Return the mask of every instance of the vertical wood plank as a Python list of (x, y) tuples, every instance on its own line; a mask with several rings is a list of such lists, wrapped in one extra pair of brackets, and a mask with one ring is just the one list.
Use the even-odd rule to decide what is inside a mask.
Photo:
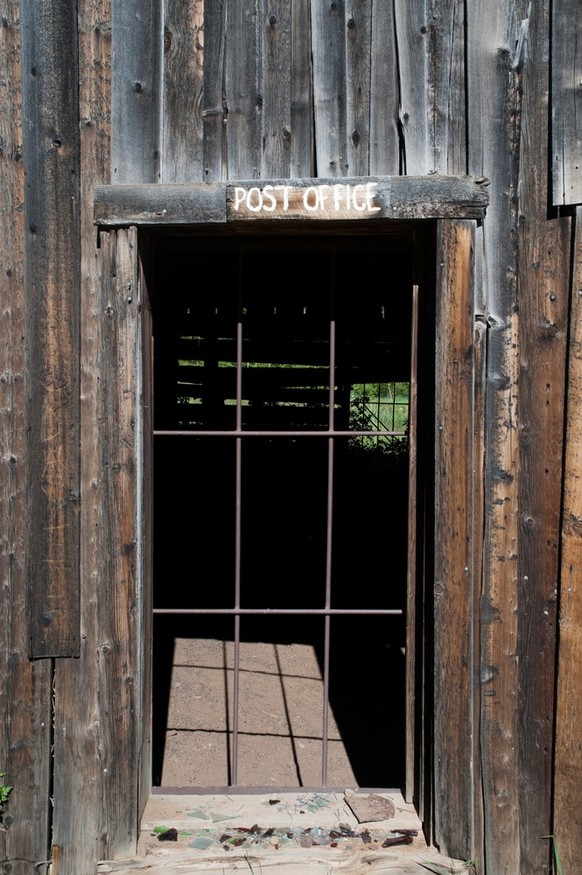
[(399, 75), (394, 14), (394, 5), (376, 1), (372, 4), (370, 79), (370, 126), (369, 171), (370, 175), (399, 175), (401, 171), (400, 138), (399, 131)]
[(520, 817), (521, 871), (536, 873), (549, 871), (547, 842), (540, 838), (551, 831), (552, 751), (554, 723), (559, 523), (560, 518), (564, 409), (565, 368), (571, 219), (548, 219), (549, 179), (548, 143), (549, 135), (547, 114), (539, 109), (548, 105), (550, 83), (549, 78), (550, 20), (548, 4), (531, 4), (523, 42), (522, 71), (523, 94), (520, 163), (519, 203), (520, 207), (518, 293), (520, 316), (520, 486), (519, 617), (518, 660), (520, 671), (518, 712)]
[(580, 42), (580, 33), (582, 29), (582, 3), (578, 0), (552, 0), (552, 81), (551, 86), (553, 199), (554, 205), (582, 204), (582, 87), (582, 48)]
[(429, 31), (425, 4), (426, 0), (395, 0), (396, 41), (399, 63), (400, 93), (400, 124), (403, 141), (403, 172), (409, 175), (423, 175), (433, 169), (429, 146), (428, 111), (428, 95), (427, 91), (428, 73)]
[(430, 16), (431, 77), (428, 86), (429, 114), (429, 137), (433, 156), (430, 169), (442, 174), (461, 175), (467, 173), (467, 131), (465, 79), (466, 75), (465, 52), (466, 33), (465, 28), (465, 0), (429, 0)]
[[(84, 475), (90, 476), (85, 497), (87, 520), (93, 527), (85, 531), (84, 570), (87, 574), (84, 611), (86, 646), (74, 672), (58, 671), (55, 728), (55, 815), (53, 829), (53, 852), (59, 857), (62, 874), (94, 875), (97, 860), (134, 855), (139, 828), (139, 752), (147, 727), (139, 727), (142, 677), (139, 656), (141, 598), (138, 588), (138, 483), (141, 460), (136, 422), (139, 416), (137, 367), (140, 361), (141, 338), (137, 268), (137, 231), (132, 228), (101, 235), (99, 262), (102, 269), (90, 307), (85, 310), (95, 354), (86, 388), (95, 380), (96, 393), (87, 399), (85, 413), (94, 412), (93, 426), (98, 442), (98, 455), (89, 455), (92, 449), (89, 421), (84, 420), (84, 433), (88, 437)], [(84, 701), (75, 705), (75, 695)]]
[(473, 710), (473, 645), (471, 635), (471, 619), (473, 612), (473, 553), (474, 503), (472, 470), (474, 409), (473, 404), (474, 375), (473, 348), (472, 283), (475, 222), (439, 221), (438, 226), (437, 249), (440, 266), (437, 275), (436, 320), (435, 469), (434, 647), (434, 749), (435, 839), (442, 852), (460, 858), (469, 857), (472, 842), (473, 776), (471, 749)]
[(346, 64), (346, 133), (348, 174), (354, 176), (366, 176), (369, 172), (370, 128), (371, 64), (372, 10), (372, 0), (347, 0), (345, 18)]
[(25, 259), (26, 306), (25, 335), (27, 396), (27, 513), (29, 530), (33, 535), (27, 549), (28, 573), (30, 590), (31, 654), (35, 657), (77, 655), (79, 650), (78, 507), (79, 486), (78, 311), (79, 266), (79, 162), (76, 2), (37, 2), (25, 3), (22, 9), (23, 53), (23, 108), (25, 127), (24, 153), (26, 176), (26, 236)]
[(44, 861), (49, 841), (50, 788), (51, 698), (52, 660), (32, 661), (28, 659), (29, 641), (25, 565), (26, 536), (24, 347), (24, 241), (25, 231), (23, 206), (25, 185), (22, 155), (21, 56), (20, 10), (18, 0), (0, 0), (0, 240), (0, 322), (2, 333), (0, 360), (0, 575), (2, 582), (0, 593), (0, 675), (0, 768), (8, 774), (2, 782), (16, 787), (5, 810), (0, 838), (0, 859), (5, 870), (15, 875), (28, 875), (32, 862)]
[(141, 476), (137, 476), (136, 493), (138, 518), (137, 569), (137, 592), (138, 596), (136, 626), (137, 630), (136, 651), (136, 698), (138, 706), (135, 715), (138, 782), (138, 817), (142, 816), (151, 792), (152, 782), (152, 704), (153, 682), (153, 502), (153, 334), (151, 300), (149, 292), (153, 263), (151, 245), (142, 238), (140, 242), (139, 283), (139, 298), (142, 310), (141, 329), (141, 367), (137, 373), (138, 387), (137, 394), (142, 413), (142, 417), (136, 417), (139, 427), (137, 438), (138, 457), (141, 462)]
[(261, 75), (262, 80), (261, 89), (263, 100), (262, 125), (262, 153), (261, 176), (273, 178), (286, 178), (290, 176), (291, 114), (291, 92), (292, 82), (291, 43), (292, 12), (289, 3), (282, 1), (260, 0), (260, 13), (263, 61)]
[(226, 96), (224, 92), (225, 78), (226, 26), (226, 0), (204, 0), (204, 40), (203, 63), (203, 147), (204, 181), (227, 180), (227, 146), (226, 131), (227, 117)]
[(310, 0), (296, 0), (291, 4), (292, 26), (291, 128), (291, 177), (315, 177), (314, 152), (313, 85), (312, 69)]
[(203, 180), (203, 147), (202, 124), (203, 86), (204, 4), (204, 0), (165, 0), (164, 12), (163, 101), (163, 128), (161, 181), (166, 182), (191, 182)]
[[(54, 692), (55, 698), (53, 858), (60, 860), (60, 873), (95, 875), (97, 859), (135, 850), (128, 836), (136, 817), (137, 781), (135, 763), (130, 760), (120, 767), (111, 749), (112, 727), (122, 723), (128, 735), (134, 735), (136, 746), (146, 728), (140, 722), (138, 708), (133, 725), (126, 718), (125, 703), (128, 692), (127, 673), (120, 650), (131, 647), (127, 636), (119, 644), (111, 623), (118, 605), (110, 593), (118, 579), (118, 563), (128, 558), (106, 533), (116, 523), (115, 510), (107, 502), (109, 481), (127, 479), (126, 471), (114, 470), (120, 459), (111, 460), (112, 448), (109, 429), (116, 434), (115, 411), (104, 403), (117, 390), (122, 393), (123, 370), (116, 374), (117, 360), (110, 348), (106, 351), (105, 331), (118, 316), (108, 313), (111, 268), (103, 285), (101, 261), (107, 252), (110, 265), (113, 258), (109, 249), (97, 249), (98, 240), (92, 221), (92, 186), (110, 180), (111, 102), (111, 0), (81, 0), (78, 5), (80, 67), (84, 70), (80, 88), (81, 144), (82, 239), (81, 254), (81, 491), (81, 650), (79, 660), (57, 660)], [(119, 756), (131, 755), (124, 739), (119, 742)], [(119, 657), (118, 672), (103, 669)], [(121, 704), (119, 713), (107, 703), (107, 696)], [(119, 283), (123, 285), (122, 267), (116, 263), (113, 273), (119, 269)], [(126, 513), (131, 514), (131, 496), (128, 491)], [(110, 786), (115, 786), (116, 800), (111, 802)], [(128, 433), (119, 427), (120, 436)]]
[[(521, 870), (519, 852), (519, 793), (517, 751), (517, 699), (518, 677), (517, 642), (517, 564), (519, 527), (518, 486), (519, 459), (518, 432), (519, 313), (517, 307), (517, 202), (521, 80), (513, 50), (519, 43), (519, 26), (514, 0), (479, 0), (467, 5), (467, 88), (469, 173), (490, 178), (490, 202), (483, 228), (483, 247), (479, 246), (477, 272), (485, 287), (477, 290), (478, 305), (486, 304), (487, 350), (485, 397), (486, 432), (484, 486), (485, 517), (480, 622), (481, 653), (480, 676), (481, 684), (480, 737), (483, 790), (485, 863), (492, 873), (512, 874)], [(480, 853), (480, 838), (474, 852)]]
[(113, 122), (111, 146), (111, 181), (115, 183), (142, 182), (156, 182), (160, 179), (162, 60), (162, 4), (156, 0), (113, 0), (113, 60), (111, 113)]
[(322, 0), (311, 5), (311, 17), (313, 66), (313, 89), (316, 157), (316, 172), (318, 176), (342, 177), (350, 174), (347, 138), (346, 72), (345, 31), (345, 0)]
[(564, 872), (575, 871), (579, 860), (582, 841), (582, 783), (580, 779), (580, 764), (582, 753), (582, 688), (580, 684), (580, 666), (582, 662), (582, 591), (580, 570), (582, 565), (582, 432), (579, 425), (582, 420), (582, 207), (577, 207), (575, 236), (572, 254), (573, 271), (571, 289), (567, 397), (566, 441), (563, 498), (560, 595), (559, 600), (559, 651), (556, 716), (554, 832)]
[(261, 91), (261, 52), (259, 0), (239, 0), (228, 5), (226, 41), (226, 80), (227, 124), (228, 179), (252, 179), (260, 176), (262, 161), (262, 133), (263, 95)]

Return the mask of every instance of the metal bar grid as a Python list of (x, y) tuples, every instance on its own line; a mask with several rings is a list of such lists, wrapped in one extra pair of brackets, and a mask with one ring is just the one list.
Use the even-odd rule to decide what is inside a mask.
[[(240, 651), (241, 637), (240, 620), (242, 616), (322, 616), (324, 623), (321, 786), (328, 789), (329, 713), (330, 678), (331, 618), (343, 616), (402, 616), (405, 611), (395, 608), (382, 609), (366, 608), (332, 608), (332, 563), (334, 528), (333, 517), (334, 493), (334, 462), (335, 440), (339, 438), (376, 437), (407, 437), (407, 432), (402, 430), (368, 429), (335, 430), (335, 404), (336, 334), (334, 290), (336, 286), (332, 275), (330, 286), (331, 313), (329, 331), (329, 409), (328, 428), (316, 430), (276, 430), (244, 429), (242, 420), (243, 402), (243, 326), (242, 281), (239, 266), (238, 313), (236, 331), (236, 416), (234, 429), (153, 429), (153, 437), (229, 438), (235, 443), (235, 533), (234, 606), (230, 608), (153, 608), (154, 615), (193, 615), (232, 616), (234, 621), (233, 689), (232, 751), (229, 767), (229, 789), (237, 790), (238, 780), (240, 680)], [(241, 579), (243, 488), (242, 467), (243, 441), (249, 438), (322, 438), (328, 441), (327, 484), (327, 516), (325, 574), (325, 604), (323, 608), (241, 608)]]

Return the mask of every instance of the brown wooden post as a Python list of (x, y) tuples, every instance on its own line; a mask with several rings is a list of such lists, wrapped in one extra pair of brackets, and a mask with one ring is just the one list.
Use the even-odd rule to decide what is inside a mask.
[(532, 4), (529, 20), (524, 23), (525, 35), (519, 65), (523, 92), (520, 153), (518, 298), (520, 327), (519, 416), (519, 509), (520, 513), (518, 593), (518, 646), (516, 654), (519, 668), (518, 726), (518, 763), (520, 810), (520, 872), (541, 873), (548, 871), (549, 850), (547, 841), (541, 838), (551, 830), (552, 751), (554, 731), (557, 601), (563, 440), (571, 218), (549, 216), (548, 115), (539, 109), (548, 103), (550, 88), (549, 52), (550, 40), (550, 10), (546, 4)]
[(475, 692), (474, 639), (474, 532), (479, 523), (474, 502), (474, 415), (473, 258), (475, 223), (468, 221), (439, 221), (437, 238), (436, 336), (435, 437), (435, 524), (433, 596), (434, 602), (434, 805), (435, 839), (442, 852), (458, 857), (468, 857), (471, 851), (473, 827), (473, 713)]
[(579, 861), (582, 844), (582, 783), (580, 779), (580, 766), (582, 755), (582, 686), (580, 682), (580, 667), (582, 663), (582, 431), (580, 425), (582, 421), (582, 206), (576, 209), (576, 224), (573, 251), (573, 271), (570, 308), (570, 331), (567, 396), (566, 443), (562, 529), (561, 570), (559, 605), (559, 641), (558, 686), (556, 718), (554, 832), (564, 872), (575, 871)]

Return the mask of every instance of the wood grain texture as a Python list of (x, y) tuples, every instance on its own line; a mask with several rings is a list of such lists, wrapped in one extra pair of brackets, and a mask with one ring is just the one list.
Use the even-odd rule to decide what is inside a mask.
[(227, 178), (227, 142), (226, 133), (227, 115), (226, 96), (224, 91), (226, 37), (226, 0), (204, 0), (204, 41), (203, 64), (203, 109), (202, 113), (204, 180), (209, 182)]
[(162, 57), (162, 31), (161, 4), (155, 0), (113, 0), (112, 8), (113, 24), (113, 58), (111, 112), (113, 122), (111, 142), (111, 181), (120, 183), (133, 182), (156, 182), (160, 180)]
[(554, 832), (562, 863), (565, 872), (575, 870), (578, 863), (582, 838), (582, 785), (580, 779), (580, 762), (582, 754), (582, 690), (580, 684), (580, 665), (582, 661), (582, 592), (580, 570), (582, 566), (582, 434), (580, 426), (582, 419), (582, 207), (577, 207), (575, 237), (572, 252), (573, 271), (571, 288), (568, 366), (565, 470), (563, 494), (561, 569), (559, 604), (559, 651), (556, 719)]
[(537, 874), (548, 872), (548, 849), (540, 837), (551, 832), (552, 747), (554, 727), (557, 600), (565, 380), (565, 367), (569, 289), (571, 219), (548, 219), (549, 180), (548, 175), (548, 117), (538, 109), (548, 104), (550, 31), (549, 8), (544, 4), (532, 4), (524, 45), (522, 79), (523, 95), (521, 137), (519, 203), (521, 218), (519, 230), (518, 296), (520, 315), (520, 473), (519, 628), (517, 657), (519, 663), (518, 748), (520, 811), (521, 870)]
[(372, 7), (370, 72), (370, 121), (369, 174), (374, 175), (398, 175), (401, 170), (401, 163), (399, 125), (399, 75), (394, 14), (394, 4), (374, 2)]
[(203, 130), (202, 117), (203, 107), (204, 15), (204, 0), (165, 0), (164, 7), (163, 103), (163, 124), (161, 162), (161, 182), (183, 182), (203, 180)]
[(578, 0), (554, 0), (552, 7), (552, 68), (551, 91), (553, 199), (554, 205), (582, 204), (582, 51), (579, 38), (582, 27), (582, 3)]
[(292, 22), (291, 114), (291, 176), (312, 178), (315, 172), (312, 60), (311, 45), (311, 31), (310, 0), (296, 0), (291, 4)]
[(71, 663), (66, 672), (59, 666), (56, 681), (55, 749), (55, 811), (53, 829), (53, 855), (58, 855), (60, 875), (94, 875), (97, 859), (129, 856), (136, 851), (139, 817), (139, 751), (148, 728), (137, 723), (144, 718), (140, 704), (142, 679), (138, 649), (141, 604), (138, 589), (138, 546), (137, 473), (141, 460), (136, 423), (139, 381), (137, 374), (141, 343), (137, 267), (137, 234), (134, 228), (101, 234), (94, 290), (84, 309), (84, 322), (90, 334), (83, 355), (94, 354), (90, 364), (85, 358), (84, 388), (96, 390), (85, 398), (83, 432), (87, 436), (83, 457), (84, 515), (83, 646), (81, 658)]
[(26, 300), (25, 315), (27, 471), (28, 530), (35, 534), (27, 548), (27, 573), (30, 585), (31, 656), (75, 656), (79, 650), (78, 512), (79, 506), (78, 290), (79, 286), (79, 160), (76, 3), (31, 2), (24, 7), (22, 20), (23, 42), (23, 108), (25, 133), (24, 154), (27, 182), (25, 268)]
[(291, 60), (292, 18), (291, 4), (285, 1), (261, 0), (260, 9), (260, 20), (262, 39), (262, 50), (261, 91), (263, 98), (262, 125), (262, 148), (261, 177), (288, 177), (291, 171), (291, 143), (292, 129), (291, 114), (292, 64)]
[(25, 566), (26, 536), (26, 467), (24, 362), (24, 241), (25, 229), (23, 208), (25, 183), (22, 155), (22, 120), (20, 96), (21, 66), (21, 39), (18, 1), (0, 0), (0, 208), (0, 322), (2, 333), (0, 352), (0, 502), (0, 611), (2, 618), (0, 625), (0, 769), (7, 772), (1, 783), (16, 786), (5, 809), (0, 834), (0, 858), (4, 870), (16, 875), (28, 875), (34, 864), (45, 859), (49, 838), (51, 690), (52, 660), (29, 661), (29, 634)]
[(412, 175), (425, 174), (433, 170), (433, 163), (429, 145), (428, 63), (429, 53), (428, 23), (424, 0), (397, 0), (394, 4), (399, 77), (400, 83), (400, 127), (403, 144), (402, 172)]
[(445, 3), (440, 0), (429, 0), (430, 28), (429, 33), (431, 78), (428, 87), (429, 133), (432, 155), (431, 169), (442, 174), (464, 174), (467, 168), (466, 69), (465, 47), (466, 41), (465, 0), (455, 0)]
[[(518, 677), (517, 643), (517, 565), (519, 522), (518, 490), (519, 478), (518, 428), (519, 316), (517, 308), (517, 206), (521, 79), (512, 48), (519, 45), (519, 24), (513, 0), (500, 0), (494, 4), (479, 2), (467, 4), (468, 121), (469, 169), (473, 174), (490, 178), (490, 200), (476, 267), (482, 284), (475, 297), (487, 325), (487, 351), (484, 396), (485, 459), (483, 488), (485, 513), (480, 616), (480, 740), (483, 789), (485, 862), (492, 872), (510, 875), (520, 870), (519, 849), (519, 792), (517, 754), (517, 699)], [(475, 835), (475, 854), (481, 851), (481, 836)]]
[(473, 544), (475, 520), (473, 469), (474, 384), (472, 290), (474, 224), (470, 222), (442, 222), (438, 227), (437, 249), (440, 268), (437, 274), (436, 314), (435, 481), (434, 618), (434, 746), (435, 840), (442, 852), (464, 859), (469, 857), (472, 843), (473, 776), (471, 739), (473, 727), (473, 645), (471, 632), (474, 606), (473, 574), (474, 570)]
[(240, 0), (229, 4), (226, 19), (226, 63), (225, 86), (227, 119), (226, 126), (227, 138), (228, 178), (258, 178), (261, 172), (262, 160), (262, 145), (261, 140), (263, 128), (262, 118), (264, 98), (262, 94), (260, 36), (261, 20), (258, 0)]
[(346, 54), (346, 35), (345, 0), (324, 0), (311, 6), (312, 51), (313, 61), (313, 93), (316, 155), (316, 175), (322, 177), (344, 177), (352, 173), (349, 163), (347, 135)]
[[(177, 225), (220, 224), (235, 221), (289, 221), (305, 217), (318, 220), (368, 219), (373, 218), (409, 219), (450, 217), (465, 218), (482, 218), (488, 203), (488, 188), (469, 178), (441, 177), (435, 175), (428, 177), (364, 177), (339, 180), (335, 178), (301, 179), (243, 180), (231, 184), (149, 185), (96, 186), (94, 192), (94, 222), (104, 228), (128, 225)], [(371, 215), (367, 209), (349, 209), (346, 185), (350, 186), (350, 199), (358, 185), (357, 204), (361, 207), (367, 197), (368, 186), (374, 211)], [(314, 210), (305, 206), (304, 195), (310, 207), (316, 203), (317, 194), (313, 189), (326, 185), (325, 208)], [(340, 186), (337, 211), (334, 205), (334, 188)], [(250, 191), (250, 208), (241, 193)], [(266, 187), (269, 195), (261, 196)], [(260, 208), (261, 201), (268, 209)], [(274, 197), (277, 202), (272, 210)]]
[(81, 0), (78, 5), (80, 67), (83, 71), (79, 91), (81, 126), (80, 140), (81, 196), (80, 392), (81, 400), (81, 461), (80, 465), (81, 501), (80, 528), (81, 639), (79, 659), (56, 661), (54, 686), (55, 727), (54, 746), (54, 765), (53, 858), (58, 859), (61, 873), (93, 874), (108, 832), (107, 812), (102, 809), (100, 758), (99, 754), (101, 717), (98, 696), (97, 648), (99, 644), (98, 589), (100, 559), (99, 510), (101, 455), (100, 403), (102, 376), (100, 366), (101, 274), (95, 229), (92, 223), (92, 189), (95, 184), (108, 182), (110, 177), (112, 32), (110, 0)]
[(345, 14), (346, 92), (346, 132), (348, 175), (363, 176), (369, 173), (371, 94), (371, 64), (372, 12), (373, 5), (372, 0), (347, 0)]

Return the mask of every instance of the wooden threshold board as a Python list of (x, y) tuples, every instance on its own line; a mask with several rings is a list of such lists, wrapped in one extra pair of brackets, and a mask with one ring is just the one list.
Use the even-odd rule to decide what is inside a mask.
[[(384, 821), (358, 822), (346, 800), (352, 792), (319, 792), (311, 790), (279, 793), (275, 791), (259, 794), (151, 795), (142, 822), (137, 856), (132, 859), (99, 862), (98, 874), (199, 875), (206, 873), (246, 872), (250, 875), (272, 871), (278, 875), (330, 875), (337, 872), (346, 875), (358, 875), (363, 871), (381, 875), (426, 875), (425, 861), (440, 866), (443, 873), (467, 873), (471, 871), (460, 862), (441, 856), (436, 849), (427, 846), (422, 833), (422, 826), (413, 806), (405, 802), (400, 791), (385, 791), (372, 794), (391, 801), (396, 813)], [(417, 832), (410, 844), (382, 847), (385, 840), (397, 836), (399, 830)], [(166, 830), (176, 830), (177, 840), (159, 840)], [(371, 795), (356, 791), (359, 797)]]

